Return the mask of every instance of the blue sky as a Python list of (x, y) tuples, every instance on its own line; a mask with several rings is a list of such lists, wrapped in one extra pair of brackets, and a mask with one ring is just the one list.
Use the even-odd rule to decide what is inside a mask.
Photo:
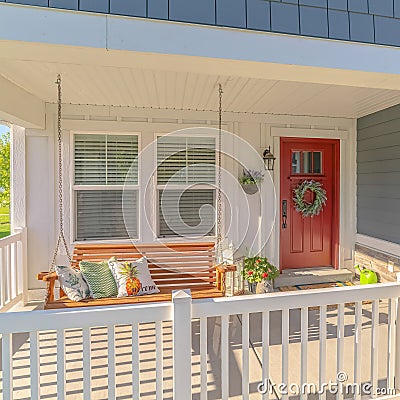
[(0, 124), (0, 136), (1, 136), (7, 132), (9, 132), (9, 127), (5, 126)]

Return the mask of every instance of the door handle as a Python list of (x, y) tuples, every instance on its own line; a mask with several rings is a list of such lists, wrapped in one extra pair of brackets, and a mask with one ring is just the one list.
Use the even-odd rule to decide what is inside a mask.
[(282, 228), (285, 229), (287, 228), (287, 200), (283, 200), (282, 203)]

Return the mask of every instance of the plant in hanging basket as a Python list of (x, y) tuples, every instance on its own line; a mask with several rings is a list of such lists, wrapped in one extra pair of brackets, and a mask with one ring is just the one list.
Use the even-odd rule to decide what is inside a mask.
[(261, 171), (253, 170), (243, 170), (243, 174), (239, 179), (240, 184), (245, 185), (252, 185), (260, 183), (263, 181), (264, 176)]
[[(323, 187), (321, 183), (313, 180), (305, 180), (296, 187), (293, 191), (293, 199), (296, 211), (300, 213), (305, 217), (319, 215), (323, 208), (326, 204), (327, 198), (326, 191)], [(315, 197), (312, 203), (307, 202), (305, 199), (305, 194), (309, 191), (313, 192)]]
[(257, 193), (258, 189), (257, 185), (261, 183), (263, 180), (264, 175), (263, 175), (261, 171), (251, 170), (243, 170), (243, 175), (239, 178), (239, 182), (241, 185), (244, 191), (248, 194), (252, 194)]
[(243, 268), (241, 272), (242, 277), (248, 282), (250, 290), (255, 293), (257, 284), (264, 282), (271, 282), (279, 276), (279, 272), (277, 268), (268, 261), (268, 258), (260, 256), (255, 256), (251, 257), (245, 257), (243, 263)]

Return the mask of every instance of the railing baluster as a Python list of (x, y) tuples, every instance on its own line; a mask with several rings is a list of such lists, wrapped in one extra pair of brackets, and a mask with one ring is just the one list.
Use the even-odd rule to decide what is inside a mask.
[(83, 400), (91, 400), (91, 328), (83, 328), (82, 334), (83, 338)]
[(242, 316), (242, 400), (249, 400), (249, 313), (243, 313)]
[(268, 400), (269, 396), (269, 341), (270, 343), (269, 336), (269, 331), (270, 327), (269, 322), (269, 311), (264, 311), (262, 314), (262, 383), (264, 384), (264, 388), (263, 388), (266, 393), (262, 393), (262, 400)]
[(225, 315), (221, 317), (221, 396), (222, 400), (228, 400), (229, 396), (229, 315)]
[(396, 306), (394, 297), (388, 300), (388, 348), (387, 371), (387, 375), (388, 379), (387, 382), (387, 386), (390, 390), (394, 388), (395, 356), (395, 334)]
[(379, 320), (379, 300), (373, 300), (372, 305), (372, 323), (371, 330), (372, 328), (371, 337), (371, 375), (372, 393), (372, 397), (375, 398), (378, 385), (378, 350), (379, 342), (378, 344), (379, 334), (378, 328)]
[(39, 337), (38, 332), (34, 331), (35, 332), (30, 332), (30, 359), (31, 391), (31, 399), (35, 400), (40, 398), (40, 356)]
[(62, 329), (56, 331), (57, 339), (57, 345), (56, 343), (57, 349), (57, 400), (64, 400), (66, 395), (66, 390), (65, 386), (66, 378), (66, 360), (65, 353), (66, 355), (65, 342), (65, 331)]
[(13, 300), (12, 293), (12, 272), (11, 263), (10, 248), (10, 244), (5, 247), (6, 258), (7, 274), (7, 302), (11, 302)]
[(400, 340), (400, 303), (399, 296), (397, 296), (396, 299), (396, 318), (395, 339), (396, 343), (395, 350), (395, 389), (400, 392), (400, 344), (399, 346)]
[(157, 321), (155, 325), (156, 337), (156, 400), (163, 400), (163, 346), (162, 325), (162, 321)]
[(321, 400), (326, 399), (326, 390), (322, 390), (326, 382), (326, 362), (327, 346), (326, 342), (327, 330), (326, 324), (327, 306), (323, 305), (325, 306), (320, 306), (319, 334), (319, 384), (319, 399)]
[(108, 354), (108, 399), (111, 400), (116, 398), (116, 382), (115, 378), (116, 376), (115, 353), (115, 327), (112, 325), (107, 327)]
[[(301, 366), (300, 370), (301, 376), (301, 387), (307, 383), (307, 379), (308, 375), (307, 371), (308, 365), (308, 359), (307, 355), (308, 349), (308, 308), (306, 307), (301, 309)], [(307, 397), (307, 393), (301, 393), (301, 398), (304, 399)]]
[(3, 385), (3, 400), (12, 400), (13, 396), (13, 374), (12, 351), (12, 334), (2, 334), (2, 369), (3, 377), (2, 381)]
[[(337, 374), (336, 378), (338, 378), (343, 371), (344, 365), (344, 304), (338, 304), (337, 323)], [(336, 398), (339, 399), (343, 399), (343, 392), (339, 389)]]
[[(283, 309), (282, 314), (282, 383), (288, 387), (288, 382), (289, 378), (288, 374), (289, 368), (288, 370), (289, 358), (289, 309)], [(281, 399), (288, 399), (288, 394), (283, 394)]]
[(132, 383), (133, 399), (139, 399), (140, 395), (140, 381), (139, 377), (140, 372), (139, 347), (139, 324), (135, 322), (132, 326)]
[(362, 302), (356, 302), (355, 307), (355, 321), (354, 344), (354, 383), (357, 385), (357, 390), (355, 394), (355, 400), (361, 399), (361, 393), (358, 388), (361, 387), (361, 360), (362, 350), (361, 346), (362, 326)]
[(13, 299), (19, 295), (18, 288), (18, 275), (17, 254), (17, 242), (13, 242), (10, 247), (10, 261), (12, 269), (11, 280), (12, 287), (11, 290), (11, 296)]
[(5, 248), (3, 247), (1, 248), (0, 249), (1, 253), (0, 264), (0, 272), (1, 276), (0, 285), (1, 283), (0, 292), (0, 306), (2, 307), (6, 305), (6, 292), (7, 278), (6, 259), (6, 255)]
[(207, 317), (202, 317), (200, 320), (200, 377), (201, 381), (200, 386), (201, 391), (200, 394), (200, 400), (207, 400)]

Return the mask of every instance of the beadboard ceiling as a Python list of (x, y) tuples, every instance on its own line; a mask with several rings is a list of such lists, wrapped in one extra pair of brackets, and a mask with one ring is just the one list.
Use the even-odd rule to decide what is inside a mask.
[(362, 88), (309, 83), (271, 80), (169, 71), (121, 67), (52, 63), (6, 59), (0, 59), (0, 75), (18, 85), (43, 100), (52, 103), (56, 101), (56, 88), (54, 84), (57, 73), (61, 73), (63, 77), (63, 103), (162, 108), (169, 109), (218, 110), (217, 83), (223, 83), (224, 91), (224, 110), (234, 112), (282, 114), (355, 118), (360, 117), (396, 104), (400, 104), (400, 91), (393, 90)]

